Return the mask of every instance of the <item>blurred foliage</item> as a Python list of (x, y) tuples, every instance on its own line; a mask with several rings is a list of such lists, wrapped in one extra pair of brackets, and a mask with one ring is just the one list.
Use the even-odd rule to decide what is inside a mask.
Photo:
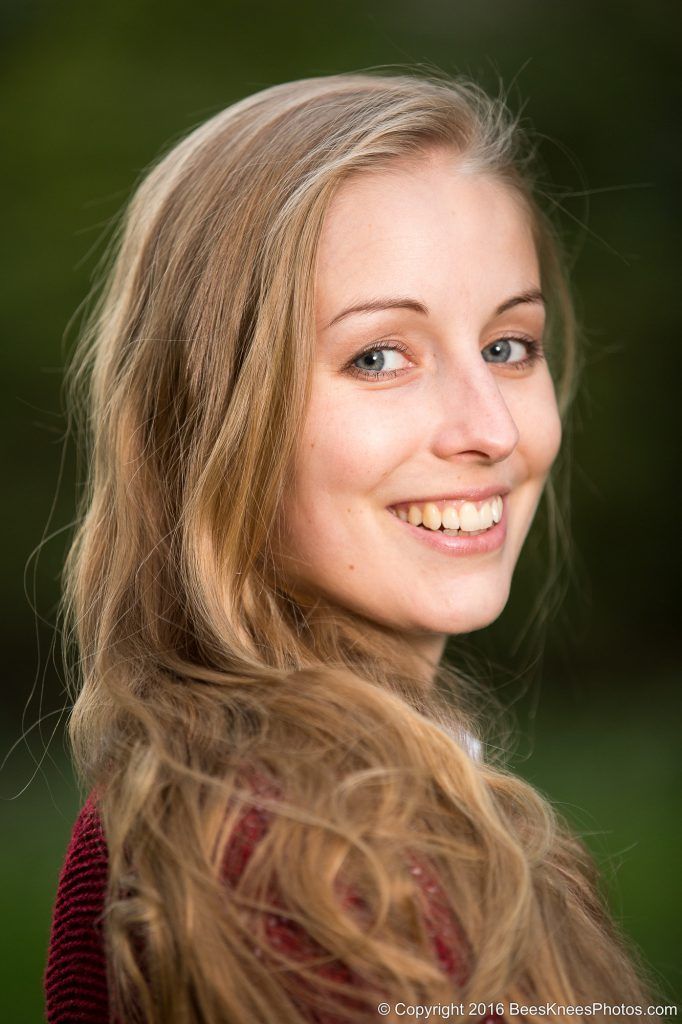
[[(72, 447), (61, 461), (65, 422), (60, 400), (61, 371), (78, 329), (79, 313), (115, 217), (137, 180), (163, 147), (228, 103), (268, 85), (295, 78), (385, 65), (424, 66), (469, 75), (496, 93), (501, 81), (539, 138), (544, 187), (554, 198), (566, 241), (585, 340), (585, 372), (576, 407), (573, 446), (573, 587), (548, 637), (541, 687), (518, 697), (519, 722), (532, 747), (518, 767), (554, 798), (584, 810), (604, 840), (594, 848), (619, 862), (616, 897), (630, 931), (665, 978), (679, 983), (679, 893), (672, 840), (679, 837), (679, 758), (677, 573), (673, 571), (678, 505), (675, 469), (679, 409), (673, 352), (679, 204), (680, 6), (669, 3), (550, 3), (545, 0), (443, 0), (319, 3), (122, 0), (107, 5), (77, 0), (3, 0), (0, 31), (5, 261), (1, 280), (5, 397), (0, 409), (5, 446), (4, 565), (0, 587), (6, 678), (2, 753), (43, 715), (27, 742), (39, 758), (56, 730), (39, 777), (16, 801), (7, 802), (30, 782), (30, 761), (23, 744), (8, 757), (3, 775), (4, 861), (13, 899), (5, 932), (12, 948), (7, 985), (14, 1023), (40, 1019), (39, 979), (56, 876), (77, 801), (60, 746), (64, 699), (52, 626), (77, 486)], [(485, 642), (493, 657), (507, 660), (538, 580), (522, 567), (511, 606)], [(37, 559), (30, 556), (45, 531), (48, 538)]]

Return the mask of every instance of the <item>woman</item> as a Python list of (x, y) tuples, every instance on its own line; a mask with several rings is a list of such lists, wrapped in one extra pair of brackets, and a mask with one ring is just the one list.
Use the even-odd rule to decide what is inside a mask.
[(76, 764), (89, 796), (74, 831), (57, 898), (47, 973), (48, 1019), (122, 1020), (291, 1023), (401, 1019), (422, 1005), (456, 1019), (548, 1016), (537, 1004), (650, 1004), (646, 978), (603, 905), (589, 855), (532, 787), (481, 757), (483, 729), (463, 680), (440, 663), (447, 637), (483, 628), (503, 611), (517, 560), (556, 456), (573, 385), (574, 327), (569, 292), (552, 228), (533, 198), (526, 143), (505, 106), (466, 81), (353, 74), (293, 82), (265, 90), (226, 109), (183, 140), (146, 177), (129, 206), (116, 260), (71, 374), (76, 403), (86, 396), (89, 434), (90, 484), (66, 573), (66, 601), (82, 675), (69, 728)]

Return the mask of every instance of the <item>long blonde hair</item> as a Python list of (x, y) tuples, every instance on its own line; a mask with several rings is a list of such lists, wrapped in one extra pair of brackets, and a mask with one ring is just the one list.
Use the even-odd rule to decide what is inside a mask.
[[(559, 242), (534, 197), (528, 141), (504, 103), (465, 79), (364, 73), (314, 78), (268, 88), (225, 109), (176, 145), (145, 177), (128, 207), (110, 274), (70, 367), (71, 408), (84, 411), (88, 481), (78, 528), (65, 568), (64, 607), (75, 701), (68, 731), (80, 780), (95, 789), (110, 856), (105, 924), (110, 985), (116, 1010), (124, 1021), (301, 1024), (313, 1005), (330, 1006), (345, 994), (319, 966), (341, 960), (357, 979), (343, 1019), (374, 1019), (379, 997), (421, 1004), (453, 999), (648, 1003), (645, 974), (608, 915), (588, 853), (536, 791), (498, 765), (472, 759), (457, 738), (463, 729), (484, 736), (464, 677), (442, 666), (433, 685), (402, 637), (321, 599), (305, 603), (284, 587), (273, 554), (274, 529), (306, 408), (314, 341), (313, 288), (316, 248), (326, 211), (340, 182), (447, 145), (470, 170), (505, 182), (531, 215), (550, 317), (548, 347), (560, 408), (567, 410), (574, 385), (575, 323)], [(413, 858), (434, 872), (444, 909), (457, 924), (465, 970), (456, 986), (435, 960)], [(256, 803), (267, 817), (268, 829), (243, 876), (229, 889), (222, 873), (244, 809)], [(279, 954), (262, 925), (269, 909), (311, 937), (314, 957)], [(338, 898), (341, 890), (359, 895), (350, 905)]]

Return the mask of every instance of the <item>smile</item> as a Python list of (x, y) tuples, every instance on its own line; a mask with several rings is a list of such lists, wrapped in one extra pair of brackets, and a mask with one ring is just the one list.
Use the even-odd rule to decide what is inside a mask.
[(400, 520), (411, 525), (435, 532), (439, 531), (449, 536), (476, 535), (490, 529), (501, 521), (504, 508), (503, 497), (498, 494), (477, 502), (466, 500), (447, 499), (436, 501), (400, 503), (390, 507), (389, 511)]
[[(478, 501), (450, 499), (422, 502), (415, 501), (396, 504), (386, 510), (391, 513), (391, 520), (405, 537), (412, 536), (419, 544), (447, 557), (468, 557), (489, 554), (500, 551), (504, 547), (507, 531), (508, 507), (502, 493)], [(459, 522), (458, 529), (446, 524)]]

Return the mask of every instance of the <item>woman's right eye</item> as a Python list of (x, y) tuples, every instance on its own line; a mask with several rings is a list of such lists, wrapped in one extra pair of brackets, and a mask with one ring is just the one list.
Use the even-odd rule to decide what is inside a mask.
[(356, 355), (346, 369), (354, 375), (365, 379), (380, 380), (395, 377), (404, 367), (401, 363), (409, 362), (404, 355), (405, 347), (396, 343), (375, 345)]

